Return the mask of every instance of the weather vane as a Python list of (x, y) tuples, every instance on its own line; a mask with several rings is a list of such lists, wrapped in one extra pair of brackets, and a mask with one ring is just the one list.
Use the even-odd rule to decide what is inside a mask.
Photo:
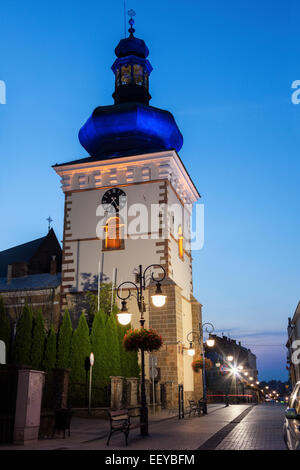
[(51, 227), (51, 222), (53, 222), (53, 220), (50, 215), (46, 220), (48, 221), (48, 231), (50, 231)]

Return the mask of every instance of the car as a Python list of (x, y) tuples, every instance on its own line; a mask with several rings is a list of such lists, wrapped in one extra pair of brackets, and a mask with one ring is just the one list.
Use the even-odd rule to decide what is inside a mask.
[(288, 406), (285, 412), (285, 417), (283, 429), (284, 436), (284, 440), (288, 449), (291, 450), (300, 450), (300, 380), (295, 386), (289, 400)]

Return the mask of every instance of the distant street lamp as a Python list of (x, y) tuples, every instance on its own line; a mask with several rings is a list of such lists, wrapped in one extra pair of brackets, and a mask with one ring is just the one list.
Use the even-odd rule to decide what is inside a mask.
[(234, 358), (233, 357), (232, 355), (228, 355), (227, 358), (228, 361), (231, 362), (232, 362)]
[[(203, 414), (207, 414), (207, 393), (206, 389), (205, 368), (205, 353), (203, 340), (204, 332), (208, 333), (210, 335), (214, 330), (214, 326), (210, 323), (207, 322), (203, 324), (199, 323), (199, 332), (192, 331), (187, 334), (187, 339), (190, 344), (188, 351), (188, 355), (194, 356), (195, 350), (193, 347), (193, 340), (191, 339), (191, 335), (197, 338), (198, 342), (201, 347), (201, 354), (203, 359), (202, 364), (202, 370), (203, 392), (203, 401), (204, 405), (203, 410)], [(208, 347), (213, 347), (215, 343), (214, 339), (209, 337), (206, 343)]]
[[(119, 293), (125, 284), (133, 286), (137, 293), (136, 299), (141, 317), (140, 318), (140, 324), (143, 328), (145, 321), (144, 317), (144, 313), (146, 310), (144, 299), (144, 293), (146, 286), (146, 274), (149, 269), (154, 268), (159, 268), (162, 272), (162, 276), (158, 279), (155, 278), (153, 273), (151, 273), (151, 278), (156, 284), (156, 290), (155, 294), (151, 296), (154, 306), (158, 307), (163, 307), (166, 301), (166, 296), (162, 294), (161, 286), (161, 282), (165, 279), (166, 275), (165, 269), (160, 265), (156, 264), (152, 264), (143, 271), (142, 265), (139, 266), (139, 272), (137, 276), (137, 284), (130, 281), (126, 281), (120, 284), (117, 289), (117, 297), (122, 300), (122, 307), (121, 311), (118, 315), (118, 320), (120, 324), (125, 325), (130, 323), (131, 319), (131, 313), (128, 312), (127, 307), (126, 300), (132, 295), (130, 289), (127, 297), (122, 297)], [(144, 437), (148, 435), (148, 411), (146, 399), (145, 380), (145, 365), (144, 350), (141, 348), (141, 396), (140, 419), (140, 425), (141, 435)]]

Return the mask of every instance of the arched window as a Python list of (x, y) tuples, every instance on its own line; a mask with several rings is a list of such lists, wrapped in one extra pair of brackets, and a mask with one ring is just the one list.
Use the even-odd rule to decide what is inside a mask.
[(141, 65), (134, 65), (134, 82), (138, 85), (143, 85), (143, 69)]
[(124, 248), (124, 240), (122, 227), (124, 226), (120, 222), (120, 217), (111, 217), (107, 222), (104, 228), (104, 234), (105, 236), (103, 242), (103, 250), (116, 250)]
[(130, 83), (131, 81), (131, 65), (123, 65), (121, 69), (121, 83), (122, 85), (126, 85)]
[(178, 253), (180, 258), (183, 259), (184, 257), (184, 247), (183, 249), (184, 238), (181, 225), (179, 225), (178, 230)]

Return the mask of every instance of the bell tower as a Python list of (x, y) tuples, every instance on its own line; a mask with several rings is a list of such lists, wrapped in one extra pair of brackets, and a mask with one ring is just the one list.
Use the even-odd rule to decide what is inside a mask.
[[(102, 281), (114, 281), (113, 274), (117, 273), (117, 284), (129, 280), (135, 281), (135, 270), (139, 265), (148, 266), (154, 264), (163, 265), (167, 276), (161, 287), (168, 300), (163, 308), (155, 308), (149, 300), (155, 286), (148, 285), (146, 300), (145, 326), (155, 328), (163, 337), (164, 345), (157, 355), (157, 363), (160, 373), (160, 381), (168, 387), (167, 399), (171, 406), (176, 405), (178, 383), (183, 384), (186, 398), (201, 398), (201, 377), (192, 371), (190, 358), (186, 353), (187, 342), (186, 337), (189, 332), (198, 328), (201, 317), (201, 305), (193, 298), (192, 263), (190, 240), (190, 222), (192, 206), (200, 196), (178, 154), (183, 144), (183, 138), (172, 114), (165, 110), (150, 106), (149, 78), (153, 68), (147, 59), (149, 51), (144, 41), (134, 36), (134, 20), (130, 18), (129, 37), (121, 40), (115, 50), (116, 58), (112, 68), (115, 77), (114, 104), (97, 107), (79, 131), (79, 140), (89, 155), (78, 160), (54, 165), (54, 169), (60, 177), (65, 198), (61, 297), (61, 309), (68, 308), (75, 324), (85, 303), (88, 290), (97, 293), (99, 260), (101, 264)], [(133, 314), (133, 327), (139, 327), (139, 313), (134, 298), (128, 306)]]

